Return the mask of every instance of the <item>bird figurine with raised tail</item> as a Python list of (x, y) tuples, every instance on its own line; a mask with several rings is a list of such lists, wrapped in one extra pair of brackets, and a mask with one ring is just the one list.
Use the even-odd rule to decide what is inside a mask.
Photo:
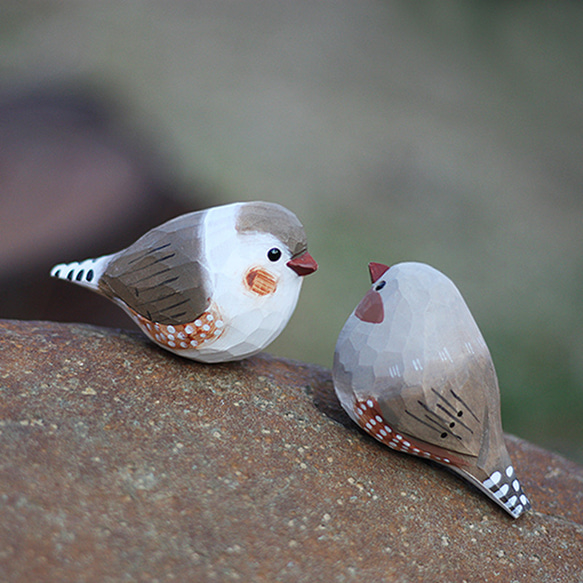
[(57, 265), (50, 270), (52, 276), (84, 286), (105, 296), (120, 306), (150, 339), (160, 346), (181, 356), (203, 362), (223, 362), (241, 359), (261, 351), (280, 334), (294, 311), (304, 276), (315, 272), (318, 265), (308, 252), (304, 227), (292, 212), (277, 204), (264, 202), (244, 202), (220, 206), (179, 216), (149, 231), (126, 249), (113, 254), (83, 261)]
[(481, 333), (464, 300), (452, 281), (436, 269), (422, 263), (406, 262), (389, 267), (378, 263), (369, 264), (372, 285), (345, 324), (337, 341), (333, 367), (334, 387), (341, 404), (351, 418), (369, 434), (392, 449), (435, 461), (452, 469), (473, 484), (516, 519), (531, 506), (517, 477), (504, 442), (501, 420), (499, 387), (491, 356)]

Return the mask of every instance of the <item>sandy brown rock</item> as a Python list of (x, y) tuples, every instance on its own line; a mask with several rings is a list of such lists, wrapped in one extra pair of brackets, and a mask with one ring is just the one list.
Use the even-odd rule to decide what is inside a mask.
[(534, 510), (515, 522), (460, 479), (435, 465), (387, 450), (347, 422), (332, 396), (329, 371), (262, 355), (239, 363), (207, 366), (179, 359), (154, 347), (138, 334), (83, 326), (0, 320), (0, 580), (8, 582), (219, 581), (400, 581), (571, 582), (583, 580), (583, 468), (516, 438), (508, 437), (508, 448)]

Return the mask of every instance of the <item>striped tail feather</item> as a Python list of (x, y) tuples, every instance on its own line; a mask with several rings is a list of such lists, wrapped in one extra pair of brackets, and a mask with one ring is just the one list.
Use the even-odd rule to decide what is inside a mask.
[(113, 255), (107, 255), (96, 258), (88, 259), (78, 262), (64, 263), (56, 265), (51, 269), (50, 274), (53, 277), (71, 282), (93, 290), (98, 292), (98, 281), (105, 270)]
[(517, 518), (525, 511), (531, 508), (530, 502), (524, 493), (512, 465), (508, 465), (502, 472), (497, 470), (492, 473), (487, 479), (482, 482), (483, 487), (491, 493), (495, 499), (507, 509), (510, 514)]
[(491, 473), (489, 477), (481, 481), (463, 469), (452, 467), (452, 469), (470, 481), (490, 498), (499, 505), (514, 518), (520, 517), (523, 513), (531, 508), (531, 503), (523, 491), (512, 464), (505, 468), (497, 469)]

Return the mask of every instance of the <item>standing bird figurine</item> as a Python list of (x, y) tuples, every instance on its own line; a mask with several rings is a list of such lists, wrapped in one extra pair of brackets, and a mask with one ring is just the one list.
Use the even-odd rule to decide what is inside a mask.
[(345, 323), (337, 342), (333, 367), (334, 387), (343, 408), (358, 425), (377, 440), (393, 449), (435, 461), (450, 468), (472, 483), (516, 519), (531, 506), (516, 475), (504, 442), (501, 420), (499, 387), (491, 356), (481, 333), (458, 289), (449, 278), (427, 264), (408, 262), (389, 267), (378, 263), (369, 263), (372, 286)]
[(304, 276), (316, 271), (318, 265), (308, 252), (304, 227), (292, 212), (277, 204), (264, 202), (245, 202), (220, 206), (179, 216), (149, 231), (127, 248), (117, 253), (83, 261), (57, 265), (50, 270), (52, 276), (73, 282), (102, 294), (120, 306), (152, 341), (160, 346), (181, 356), (203, 362), (223, 362), (241, 359), (261, 351), (280, 334), (294, 311)]

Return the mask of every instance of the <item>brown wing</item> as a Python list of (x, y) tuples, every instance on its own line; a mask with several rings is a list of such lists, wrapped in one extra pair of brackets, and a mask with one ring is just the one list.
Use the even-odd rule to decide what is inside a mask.
[(120, 299), (139, 314), (152, 321), (164, 324), (182, 324), (194, 321), (210, 305), (210, 292), (207, 272), (203, 263), (201, 237), (204, 211), (181, 216), (151, 230), (126, 249), (115, 255), (99, 281), (99, 288), (107, 297)]
[(493, 388), (498, 386), (491, 359), (487, 353), (467, 359), (450, 367), (446, 374), (433, 374), (427, 369), (422, 386), (407, 386), (398, 391), (383, 391), (379, 403), (384, 418), (397, 430), (414, 436), (426, 442), (452, 451), (474, 456), (478, 456), (489, 431), (494, 431), (495, 427), (484, 427), (484, 420), (488, 419), (489, 396)]

